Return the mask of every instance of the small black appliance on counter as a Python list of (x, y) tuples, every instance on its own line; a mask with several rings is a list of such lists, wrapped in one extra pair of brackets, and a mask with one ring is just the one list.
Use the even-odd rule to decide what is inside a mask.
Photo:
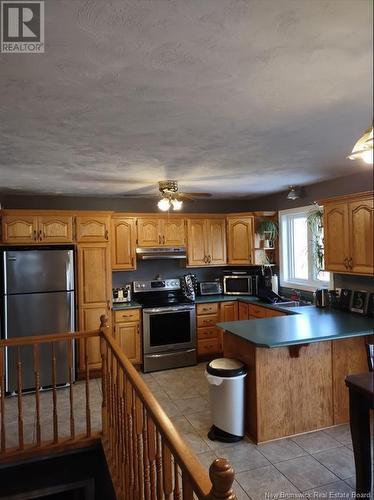
[(330, 302), (329, 297), (329, 293), (328, 289), (317, 289), (314, 293), (315, 305), (316, 307), (321, 308), (325, 308), (329, 306)]

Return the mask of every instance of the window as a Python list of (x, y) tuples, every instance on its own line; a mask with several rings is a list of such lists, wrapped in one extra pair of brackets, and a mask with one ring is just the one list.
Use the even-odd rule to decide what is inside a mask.
[(318, 246), (322, 241), (323, 236), (322, 229), (320, 234), (316, 239), (313, 235), (307, 221), (308, 216), (313, 208), (309, 206), (290, 210), (281, 211), (279, 214), (280, 238), (280, 282), (281, 286), (304, 289), (305, 290), (313, 290), (319, 287), (329, 285), (330, 277), (330, 273), (323, 271), (319, 271), (315, 263), (318, 259)]

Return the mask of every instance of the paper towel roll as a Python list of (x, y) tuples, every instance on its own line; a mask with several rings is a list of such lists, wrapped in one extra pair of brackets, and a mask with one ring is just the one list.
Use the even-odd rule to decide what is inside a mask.
[(277, 294), (278, 294), (278, 278), (276, 274), (274, 274), (271, 279), (271, 283), (272, 291)]

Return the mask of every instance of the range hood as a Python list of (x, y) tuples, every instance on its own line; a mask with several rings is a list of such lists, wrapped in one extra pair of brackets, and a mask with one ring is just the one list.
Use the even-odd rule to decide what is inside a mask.
[(136, 249), (137, 258), (141, 260), (171, 259), (186, 259), (186, 247), (141, 247)]

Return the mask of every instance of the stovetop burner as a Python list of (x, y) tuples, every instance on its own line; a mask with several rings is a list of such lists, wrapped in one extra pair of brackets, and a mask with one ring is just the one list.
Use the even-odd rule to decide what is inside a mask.
[(193, 302), (184, 295), (181, 289), (180, 281), (177, 277), (176, 279), (145, 281), (134, 281), (133, 284), (134, 299), (144, 307), (167, 307), (179, 305), (191, 304)]

